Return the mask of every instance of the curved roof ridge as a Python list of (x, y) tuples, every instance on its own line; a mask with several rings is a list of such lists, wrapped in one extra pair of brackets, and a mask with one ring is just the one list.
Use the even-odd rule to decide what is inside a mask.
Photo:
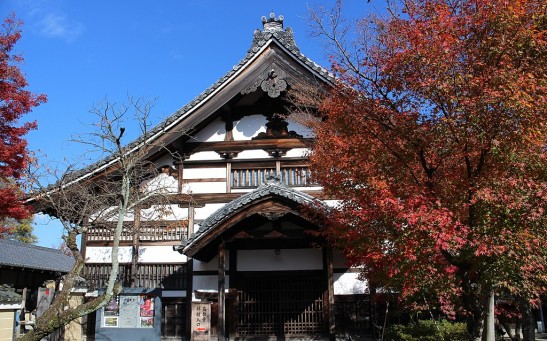
[(270, 195), (275, 195), (290, 200), (299, 204), (311, 204), (319, 202), (316, 198), (308, 194), (289, 187), (281, 183), (279, 178), (268, 180), (253, 190), (235, 199), (221, 207), (201, 223), (199, 228), (185, 243), (184, 247), (185, 249), (198, 240), (204, 235), (241, 208), (255, 201)]

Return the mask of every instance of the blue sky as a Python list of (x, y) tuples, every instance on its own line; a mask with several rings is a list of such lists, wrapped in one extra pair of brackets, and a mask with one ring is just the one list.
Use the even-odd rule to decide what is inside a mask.
[[(85, 147), (69, 141), (72, 136), (92, 130), (85, 124), (93, 121), (88, 109), (104, 98), (117, 103), (126, 102), (127, 95), (157, 100), (152, 113), (154, 122), (158, 122), (184, 105), (228, 71), (244, 56), (250, 46), (254, 30), (262, 27), (260, 18), (272, 12), (285, 17), (285, 26), (293, 29), (297, 45), (304, 54), (319, 64), (329, 67), (321, 39), (310, 37), (311, 29), (306, 19), (309, 7), (321, 5), (332, 7), (336, 1), (256, 0), (237, 1), (205, 0), (118, 1), (36, 0), (0, 0), (0, 16), (4, 18), (13, 11), (24, 23), (22, 37), (15, 49), (26, 58), (22, 68), (33, 92), (46, 93), (49, 102), (35, 109), (27, 118), (38, 122), (38, 129), (28, 135), (29, 147), (40, 155), (42, 164), (78, 160), (85, 154)], [(39, 238), (38, 244), (49, 247), (60, 244), (62, 228), (46, 219), (40, 218), (36, 220), (35, 233)], [(367, 13), (375, 12), (384, 5), (383, 1), (349, 0), (344, 2), (344, 12), (351, 18), (361, 17)]]

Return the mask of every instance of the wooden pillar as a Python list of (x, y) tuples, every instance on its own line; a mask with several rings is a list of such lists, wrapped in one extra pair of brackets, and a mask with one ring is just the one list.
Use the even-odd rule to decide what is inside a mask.
[(219, 244), (218, 251), (218, 341), (225, 341), (225, 277), (225, 242), (223, 241)]
[(178, 193), (180, 194), (182, 193), (183, 185), (183, 172), (184, 168), (183, 166), (183, 162), (185, 159), (185, 157), (183, 156), (178, 159), (176, 159), (173, 163), (175, 166), (177, 170), (178, 189)]
[(83, 220), (82, 227), (85, 227), (83, 234), (82, 232), (81, 243), (80, 248), (83, 259), (86, 259), (86, 254), (88, 233), (87, 230), (89, 227), (89, 219), (86, 215)]
[(186, 332), (187, 340), (191, 340), (192, 328), (191, 315), (192, 317), (192, 305), (193, 283), (193, 259), (188, 256), (186, 263)]
[(335, 322), (334, 299), (334, 290), (333, 267), (333, 253), (332, 248), (328, 247), (323, 247), (323, 256), (324, 266), (326, 274), (327, 283), (327, 300), (328, 322), (328, 326), (329, 340), (335, 340)]

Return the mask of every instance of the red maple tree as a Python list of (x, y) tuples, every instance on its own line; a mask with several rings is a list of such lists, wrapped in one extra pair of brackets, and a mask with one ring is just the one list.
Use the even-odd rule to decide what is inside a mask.
[(476, 335), (484, 318), (485, 302), (491, 293), (510, 295), (526, 302), (537, 300), (547, 290), (547, 187), (546, 122), (547, 65), (546, 54), (547, 4), (539, 0), (417, 0), (401, 2), (401, 10), (391, 8), (386, 18), (366, 18), (358, 23), (357, 48), (352, 50), (346, 44), (339, 10), (327, 14), (334, 25), (327, 26), (318, 12), (311, 13), (322, 34), (334, 43), (333, 69), (341, 83), (320, 104), (324, 120), (315, 124), (316, 140), (311, 157), (313, 171), (326, 193), (340, 199), (340, 205), (328, 218), (327, 236), (343, 250), (352, 264), (362, 266), (371, 283), (400, 292), (403, 299), (419, 308), (434, 301), (449, 315), (463, 314), (468, 317), (469, 333)]
[(20, 122), (22, 116), (30, 112), (32, 108), (46, 101), (46, 95), (36, 95), (24, 89), (28, 85), (24, 75), (18, 66), (23, 60), (21, 56), (13, 53), (13, 48), (21, 36), (20, 26), (21, 22), (16, 19), (14, 13), (4, 20), (0, 34), (0, 236), (5, 235), (13, 227), (8, 224), (6, 218), (21, 219), (28, 218), (31, 214), (28, 207), (24, 205), (20, 185), (24, 177), (23, 173), (29, 161), (29, 154), (27, 148), (27, 142), (23, 136), (30, 130), (36, 128), (36, 122)]

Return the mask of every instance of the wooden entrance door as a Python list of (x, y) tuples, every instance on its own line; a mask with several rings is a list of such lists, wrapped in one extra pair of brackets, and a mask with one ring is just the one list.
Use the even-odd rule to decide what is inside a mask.
[(320, 274), (313, 274), (309, 277), (308, 272), (289, 273), (282, 272), (245, 275), (238, 274), (238, 315), (237, 334), (239, 338), (266, 337), (276, 336), (281, 338), (300, 337), (309, 337), (325, 335), (326, 328), (325, 299), (325, 281)]

